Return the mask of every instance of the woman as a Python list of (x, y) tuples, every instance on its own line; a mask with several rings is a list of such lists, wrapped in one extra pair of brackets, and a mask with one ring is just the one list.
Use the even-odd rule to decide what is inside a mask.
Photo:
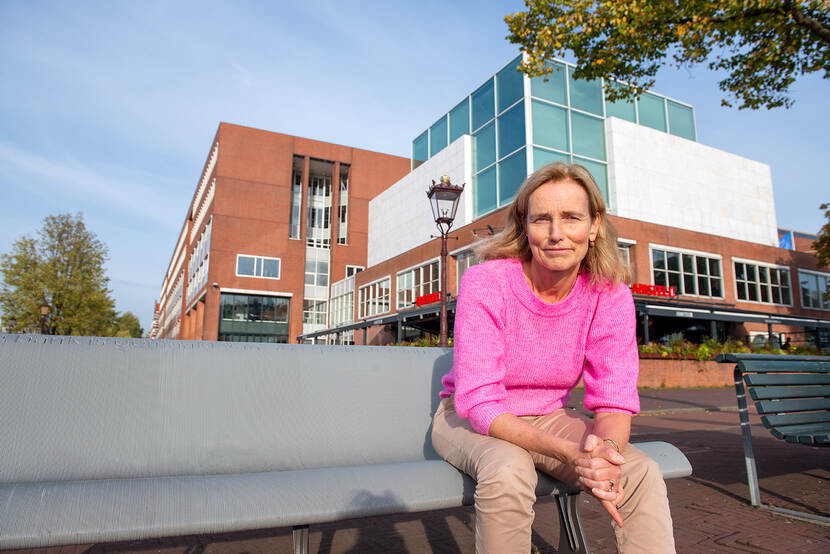
[[(432, 445), (444, 459), (476, 479), (476, 548), (478, 553), (530, 553), (536, 469), (578, 486), (599, 499), (612, 518), (619, 552), (674, 552), (671, 518), (661, 473), (654, 461), (628, 443), (632, 415), (640, 410), (637, 390), (638, 360), (633, 299), (624, 281), (627, 272), (617, 252), (616, 232), (606, 217), (605, 204), (591, 175), (583, 166), (554, 163), (534, 172), (522, 185), (510, 209), (505, 229), (477, 249), (483, 263), (466, 270), (460, 287), (455, 323), (454, 366), (443, 380), (442, 400), (433, 420)], [(570, 391), (582, 377), (585, 387), (585, 407), (596, 414), (592, 421), (564, 408)]]

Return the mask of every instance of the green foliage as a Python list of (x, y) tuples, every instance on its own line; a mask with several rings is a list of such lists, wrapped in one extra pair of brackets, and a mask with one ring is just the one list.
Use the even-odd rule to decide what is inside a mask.
[(819, 266), (826, 266), (830, 265), (830, 203), (825, 203), (820, 205), (820, 209), (825, 211), (825, 217), (827, 218), (827, 222), (823, 225), (818, 234), (818, 240), (812, 243)]
[[(550, 57), (564, 57), (569, 50), (577, 59), (576, 78), (593, 79), (604, 77), (629, 83), (631, 87), (608, 87), (605, 92), (609, 99), (632, 98), (653, 86), (657, 71), (664, 65), (683, 67), (709, 61), (709, 69), (729, 72), (719, 85), (726, 95), (740, 101), (739, 109), (748, 108), (790, 106), (789, 88), (799, 75), (823, 71), (823, 78), (830, 78), (830, 13), (827, 0), (685, 0), (681, 2), (669, 0), (525, 0), (527, 10), (504, 17), (510, 32), (507, 38), (528, 55), (520, 69), (531, 76), (545, 76), (553, 70), (546, 64)], [(731, 106), (732, 100), (722, 99), (722, 105)]]
[(135, 338), (142, 338), (144, 331), (142, 327), (141, 329), (139, 318), (129, 311), (120, 315), (115, 318), (113, 328), (111, 334), (116, 337)]
[(786, 349), (767, 346), (756, 346), (752, 344), (745, 344), (730, 338), (723, 342), (708, 338), (701, 344), (695, 344), (683, 339), (680, 334), (670, 336), (668, 345), (657, 343), (652, 343), (644, 345), (639, 345), (639, 353), (644, 354), (657, 354), (664, 358), (677, 359), (696, 359), (700, 361), (713, 360), (718, 354), (727, 353), (760, 353), (771, 354), (816, 355), (820, 353), (813, 345), (792, 345)]
[[(0, 255), (0, 272), (3, 276), (0, 291), (0, 303), (4, 316), (4, 325), (11, 332), (38, 332), (42, 329), (48, 334), (71, 335), (106, 335), (111, 333), (115, 314), (113, 301), (107, 288), (109, 280), (105, 274), (104, 264), (107, 259), (107, 247), (87, 230), (80, 213), (75, 216), (64, 214), (45, 217), (37, 238), (23, 236), (14, 243), (10, 252)], [(42, 318), (40, 308), (43, 303), (49, 304), (48, 314)]]
[[(399, 343), (392, 344), (392, 346), (403, 346), (426, 347), (438, 347), (439, 338), (437, 335), (418, 339), (413, 341), (406, 341)], [(449, 337), (448, 340), (449, 347), (453, 347), (453, 337)]]

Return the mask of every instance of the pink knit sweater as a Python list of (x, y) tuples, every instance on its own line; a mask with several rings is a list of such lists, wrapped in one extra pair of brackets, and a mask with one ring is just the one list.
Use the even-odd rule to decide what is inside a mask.
[(468, 269), (463, 276), (457, 303), (454, 333), (454, 367), (443, 379), (442, 398), (453, 394), (457, 413), (468, 420), (477, 432), (487, 435), (492, 421), (505, 411), (519, 416), (547, 414), (564, 406), (571, 390), (582, 375), (586, 389), (584, 407), (595, 412), (638, 413), (639, 399), (636, 387), (639, 367), (635, 330), (635, 311), (630, 289), (622, 284), (616, 287), (592, 287), (587, 274), (580, 274), (570, 294), (558, 303), (548, 304), (534, 294), (524, 277), (521, 261), (515, 259), (490, 260)]

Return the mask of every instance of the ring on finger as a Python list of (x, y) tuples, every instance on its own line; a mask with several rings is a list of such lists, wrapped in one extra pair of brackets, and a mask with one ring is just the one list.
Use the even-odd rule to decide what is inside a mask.
[(609, 481), (609, 491), (612, 492), (615, 490), (615, 484), (613, 481)]

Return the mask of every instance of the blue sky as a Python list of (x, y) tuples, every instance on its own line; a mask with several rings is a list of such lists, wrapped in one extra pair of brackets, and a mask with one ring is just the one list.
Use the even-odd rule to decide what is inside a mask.
[[(522, 8), (521, 1), (483, 2), (313, 1), (301, 2), (85, 2), (0, 0), (0, 209), (0, 252), (6, 252), (20, 235), (34, 234), (47, 214), (83, 212), (86, 224), (109, 248), (108, 270), (117, 310), (135, 312), (146, 330), (151, 324), (153, 305), (218, 123), (224, 121), (408, 157), (410, 140), (519, 52), (505, 40), (504, 15)], [(699, 142), (771, 165), (779, 226), (814, 233), (824, 224), (819, 204), (830, 201), (830, 159), (825, 132), (830, 121), (826, 104), (830, 82), (809, 76), (791, 90), (796, 103), (791, 110), (751, 111), (721, 108), (716, 75), (703, 66), (661, 72), (654, 90), (695, 106)]]

